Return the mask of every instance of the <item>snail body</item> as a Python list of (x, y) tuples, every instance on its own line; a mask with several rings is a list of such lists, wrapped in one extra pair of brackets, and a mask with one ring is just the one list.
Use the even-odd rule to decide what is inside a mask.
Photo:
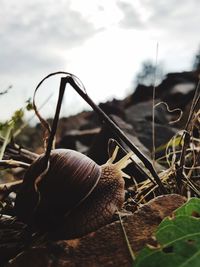
[(116, 149), (111, 158), (105, 164), (100, 166), (91, 159), (81, 153), (67, 149), (56, 149), (51, 151), (49, 162), (49, 167), (46, 173), (41, 176), (41, 171), (44, 160), (44, 155), (41, 155), (30, 167), (26, 172), (22, 186), (17, 195), (15, 204), (16, 214), (19, 219), (33, 226), (37, 229), (44, 231), (53, 232), (63, 238), (72, 238), (81, 236), (93, 231), (110, 222), (116, 210), (122, 207), (124, 200), (124, 181), (123, 176), (127, 176), (122, 171), (129, 163), (130, 154), (127, 154), (124, 158), (113, 164), (117, 153)]

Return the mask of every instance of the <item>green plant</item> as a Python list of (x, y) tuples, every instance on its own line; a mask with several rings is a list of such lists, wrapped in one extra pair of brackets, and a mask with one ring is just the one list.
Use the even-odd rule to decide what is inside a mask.
[(4, 141), (2, 146), (0, 150), (0, 160), (2, 160), (5, 150), (5, 149), (7, 145), (10, 141), (13, 133), (22, 123), (23, 121), (24, 113), (23, 109), (18, 109), (20, 110), (16, 110), (10, 119), (3, 123), (0, 123), (0, 137), (5, 140)]
[(31, 99), (28, 99), (24, 108), (21, 108), (15, 111), (9, 120), (8, 120), (4, 122), (0, 122), (0, 138), (3, 139), (3, 143), (0, 149), (0, 160), (2, 160), (4, 155), (5, 150), (8, 143), (11, 141), (12, 137), (15, 137), (20, 131), (21, 127), (23, 127), (24, 123), (24, 115), (26, 110), (29, 111), (33, 109), (31, 101)]
[(135, 267), (156, 267), (161, 265), (165, 267), (177, 267), (181, 266), (188, 267), (190, 266), (195, 267), (200, 266), (200, 203), (200, 199), (192, 198), (184, 205), (181, 208), (177, 209), (172, 217), (168, 217), (163, 220), (156, 231), (155, 236), (157, 242), (157, 246), (153, 247), (149, 246), (143, 249), (136, 258)]

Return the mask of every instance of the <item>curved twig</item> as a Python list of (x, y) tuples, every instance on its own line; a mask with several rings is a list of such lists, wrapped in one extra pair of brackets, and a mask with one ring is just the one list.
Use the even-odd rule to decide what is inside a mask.
[(18, 161), (10, 159), (11, 160), (0, 160), (0, 167), (7, 168), (16, 168), (18, 167), (27, 168), (31, 165), (30, 164), (20, 161)]

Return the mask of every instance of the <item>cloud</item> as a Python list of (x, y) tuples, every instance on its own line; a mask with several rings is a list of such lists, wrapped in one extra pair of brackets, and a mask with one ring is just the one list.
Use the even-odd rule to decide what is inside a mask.
[(174, 0), (170, 0), (166, 1), (162, 0), (161, 1), (147, 0), (141, 0), (145, 8), (149, 10), (149, 15), (147, 23), (149, 30), (155, 29), (160, 32), (157, 40), (167, 44), (171, 48), (169, 53), (173, 53), (175, 59), (180, 53), (184, 57), (189, 59), (192, 53), (194, 53), (198, 46), (200, 41), (199, 34), (198, 36), (200, 19), (199, 18), (200, 2), (197, 0), (189, 0), (191, 1), (183, 0), (181, 2)]
[[(0, 88), (4, 89), (12, 83), (13, 89), (11, 93), (0, 98), (0, 105), (5, 109), (5, 116), (11, 107), (16, 109), (16, 105), (20, 107), (24, 102), (31, 95), (35, 85), (48, 73), (59, 70), (66, 70), (72, 72), (80, 77), (88, 89), (95, 90), (96, 101), (102, 100), (102, 96), (107, 97), (111, 94), (117, 97), (122, 90), (129, 87), (138, 68), (144, 59), (155, 59), (156, 42), (160, 43), (158, 59), (164, 60), (169, 71), (175, 71), (189, 68), (189, 61), (198, 48), (199, 40), (199, 20), (200, 0), (184, 0), (180, 1), (174, 0), (100, 0), (42, 0), (29, 1), (25, 0), (1, 0), (0, 19), (0, 38), (1, 42), (0, 57)], [(41, 101), (45, 99), (50, 90), (55, 91), (58, 86), (57, 82), (52, 79), (40, 92)], [(45, 114), (49, 115), (52, 108), (50, 107)], [(69, 96), (67, 91), (67, 97), (72, 100), (73, 96)], [(10, 95), (10, 100), (4, 99)], [(76, 103), (71, 106), (80, 106)]]
[(124, 28), (140, 28), (143, 24), (140, 17), (139, 13), (138, 13), (136, 8), (134, 8), (132, 4), (127, 2), (121, 1), (120, 1), (116, 3), (119, 8), (122, 12), (123, 13), (123, 17), (121, 21), (119, 23), (120, 26)]
[(41, 1), (37, 0), (31, 3), (22, 0), (17, 3), (13, 0), (7, 1), (3, 0), (1, 5), (0, 14), (0, 21), (1, 25), (0, 32), (1, 45), (0, 54), (0, 69), (1, 75), (8, 72), (12, 73), (31, 70), (38, 67), (42, 69), (54, 64), (55, 66), (64, 64), (65, 59), (63, 55), (66, 50), (81, 45), (85, 41), (93, 36), (98, 30), (94, 28), (93, 24), (89, 22), (78, 12), (71, 9), (69, 1)]
[(131, 28), (134, 29), (135, 27), (142, 26), (146, 29), (152, 29), (162, 31), (165, 33), (168, 32), (172, 33), (184, 34), (187, 30), (187, 34), (198, 32), (199, 22), (199, 17), (200, 1), (196, 0), (182, 0), (181, 2), (176, 0), (167, 0), (169, 1), (162, 0), (158, 1), (154, 0), (142, 0), (138, 1), (122, 0), (118, 2), (118, 6), (122, 12), (123, 12), (124, 16), (119, 25), (129, 29)]
[(199, 15), (200, 2), (196, 0), (192, 0), (188, 1), (186, 0), (182, 0), (181, 3), (175, 0), (163, 1), (164, 0), (159, 1), (149, 0), (151, 1), (143, 0), (142, 1), (142, 2), (145, 7), (145, 8), (150, 9), (151, 13), (151, 16), (149, 16), (149, 20), (148, 22), (153, 24), (154, 26), (158, 25), (159, 27), (163, 27), (168, 28), (171, 30), (176, 29), (180, 29), (184, 30), (185, 26), (195, 27), (194, 20), (198, 20), (199, 22), (199, 18), (198, 13)]
[[(173, 56), (175, 64), (183, 64), (176, 59), (182, 55), (181, 62), (185, 57), (189, 61), (193, 52), (193, 55), (196, 51), (200, 42), (199, 35), (198, 36), (200, 19), (199, 17), (200, 1), (198, 0), (182, 0), (181, 2), (176, 0), (167, 0), (169, 1), (161, 0), (158, 1), (154, 0), (141, 0), (137, 1), (125, 0), (120, 0), (120, 4), (118, 6), (125, 16), (121, 21), (119, 25), (125, 29), (139, 30), (156, 42), (160, 43), (161, 49), (165, 55), (165, 57)], [(136, 28), (140, 26), (140, 29)]]

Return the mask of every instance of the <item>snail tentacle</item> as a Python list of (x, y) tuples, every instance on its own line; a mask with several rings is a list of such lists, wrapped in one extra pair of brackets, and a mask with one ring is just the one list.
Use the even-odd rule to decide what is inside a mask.
[(114, 151), (111, 157), (110, 157), (106, 163), (107, 164), (112, 164), (114, 161), (116, 159), (119, 148), (119, 146), (116, 146)]
[(121, 175), (122, 177), (130, 179), (131, 177), (129, 175), (122, 171), (125, 168), (132, 162), (131, 159), (130, 159), (133, 154), (133, 152), (130, 152), (127, 154), (121, 159), (115, 163), (113, 163), (116, 158), (119, 148), (117, 145), (112, 155), (107, 162), (103, 165), (101, 166), (112, 166), (112, 168), (116, 169)]

